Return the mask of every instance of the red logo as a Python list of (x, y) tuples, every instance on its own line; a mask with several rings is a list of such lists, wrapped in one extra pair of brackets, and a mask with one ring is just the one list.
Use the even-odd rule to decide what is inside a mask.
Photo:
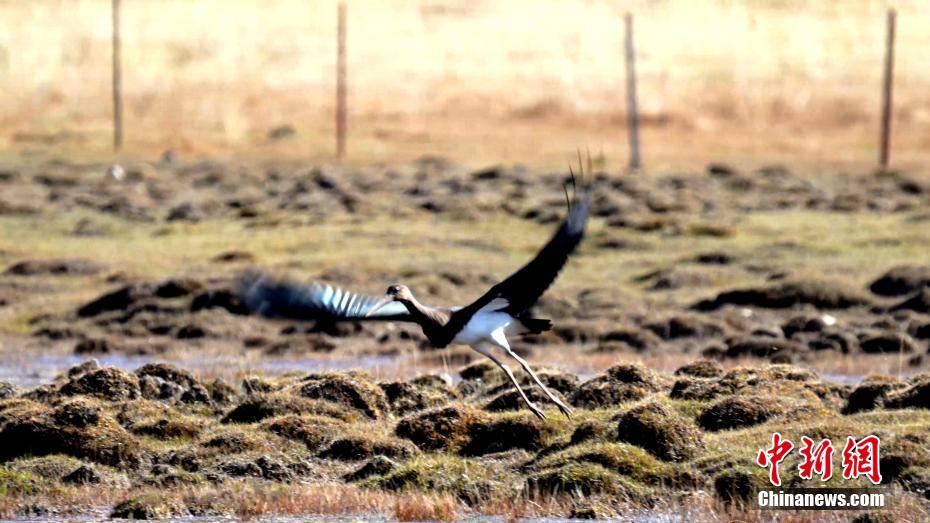
[(879, 461), (880, 439), (874, 434), (861, 439), (857, 442), (853, 437), (848, 437), (847, 442), (842, 452), (843, 466), (843, 478), (852, 479), (865, 475), (873, 484), (878, 485), (882, 479), (880, 471)]
[[(882, 480), (879, 461), (880, 439), (877, 435), (870, 435), (858, 440), (850, 436), (847, 440), (842, 452), (842, 474), (844, 479), (854, 479), (864, 476), (877, 486)], [(830, 439), (822, 439), (815, 447), (814, 440), (806, 436), (801, 437), (802, 446), (798, 450), (802, 459), (798, 466), (800, 479), (811, 480), (816, 473), (823, 482), (829, 480), (833, 473), (833, 463), (834, 447)], [(779, 467), (794, 447), (792, 441), (782, 438), (781, 433), (775, 432), (772, 436), (771, 446), (758, 451), (756, 462), (760, 467), (769, 469), (770, 482), (775, 486), (781, 486)]]
[(832, 443), (829, 439), (822, 439), (815, 449), (811, 439), (803, 435), (802, 440), (803, 446), (799, 451), (804, 460), (799, 464), (799, 475), (802, 479), (811, 480), (814, 473), (818, 474), (822, 481), (828, 481), (832, 476), (832, 461), (834, 450)]
[(794, 446), (792, 442), (782, 439), (780, 433), (776, 432), (772, 434), (772, 445), (768, 450), (760, 448), (756, 461), (760, 467), (769, 467), (770, 482), (776, 486), (780, 486), (781, 482), (778, 468), (780, 464), (787, 456)]

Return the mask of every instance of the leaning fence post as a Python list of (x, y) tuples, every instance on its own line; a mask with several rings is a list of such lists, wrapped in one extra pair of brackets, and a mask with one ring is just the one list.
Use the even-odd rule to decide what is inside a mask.
[(347, 86), (346, 57), (346, 34), (347, 30), (346, 13), (346, 6), (344, 2), (340, 2), (338, 6), (337, 55), (336, 117), (336, 142), (337, 156), (340, 160), (345, 157), (346, 151), (347, 116)]
[(113, 125), (113, 144), (114, 150), (118, 151), (122, 148), (123, 138), (122, 111), (121, 50), (120, 23), (120, 14), (121, 0), (112, 0), (112, 79)]
[(624, 18), (625, 26), (625, 51), (628, 130), (630, 155), (629, 160), (629, 169), (634, 170), (639, 169), (641, 165), (639, 146), (639, 121), (637, 101), (634, 45), (633, 34), (633, 15), (627, 12)]
[(891, 7), (887, 13), (886, 46), (884, 64), (884, 72), (882, 93), (880, 149), (879, 165), (881, 169), (886, 169), (889, 163), (890, 155), (890, 141), (891, 123), (893, 108), (892, 100), (894, 57), (894, 45), (896, 25), (896, 11)]

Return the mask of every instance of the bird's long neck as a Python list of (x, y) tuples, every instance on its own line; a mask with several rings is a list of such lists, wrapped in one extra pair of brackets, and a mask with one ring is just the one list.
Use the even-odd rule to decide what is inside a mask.
[(423, 305), (414, 297), (410, 295), (409, 299), (399, 300), (407, 309), (413, 319), (427, 331), (432, 328), (442, 327), (447, 319), (438, 311)]

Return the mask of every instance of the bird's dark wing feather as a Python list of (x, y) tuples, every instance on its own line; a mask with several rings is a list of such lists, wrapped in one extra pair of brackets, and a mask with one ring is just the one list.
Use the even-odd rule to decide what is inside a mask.
[(324, 320), (329, 322), (350, 321), (414, 321), (404, 305), (397, 302), (390, 302), (370, 316), (367, 315), (380, 298), (351, 292), (325, 284), (315, 283), (308, 285), (301, 285), (273, 279), (259, 273), (251, 273), (242, 278), (239, 291), (241, 300), (251, 312), (267, 317), (306, 320)]
[(519, 315), (533, 305), (553, 282), (571, 254), (583, 238), (584, 232), (592, 201), (592, 192), (590, 187), (581, 190), (581, 194), (572, 203), (568, 215), (554, 235), (530, 262), (505, 280), (491, 288), (487, 293), (473, 303), (462, 309), (464, 313), (472, 314), (497, 298), (503, 298), (509, 304), (501, 309), (514, 316)]

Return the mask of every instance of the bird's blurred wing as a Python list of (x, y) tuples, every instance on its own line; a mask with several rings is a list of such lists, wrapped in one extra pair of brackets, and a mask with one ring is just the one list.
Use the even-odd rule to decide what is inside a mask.
[(388, 303), (369, 316), (370, 311), (382, 298), (350, 292), (327, 284), (315, 283), (304, 285), (274, 279), (259, 273), (251, 273), (242, 278), (239, 288), (240, 297), (245, 306), (253, 313), (268, 317), (304, 320), (349, 321), (414, 321), (404, 305), (397, 302)]

